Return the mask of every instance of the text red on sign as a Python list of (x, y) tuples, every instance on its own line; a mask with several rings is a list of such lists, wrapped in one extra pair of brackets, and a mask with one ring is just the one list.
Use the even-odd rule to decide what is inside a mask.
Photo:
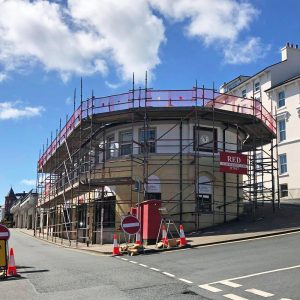
[(220, 172), (232, 173), (239, 174), (246, 174), (248, 173), (247, 164), (248, 160), (247, 159), (247, 155), (237, 153), (227, 152), (220, 152)]
[(131, 215), (127, 216), (122, 220), (121, 226), (124, 232), (125, 232), (128, 234), (135, 234), (139, 232), (140, 230), (140, 224), (139, 220), (135, 217)]

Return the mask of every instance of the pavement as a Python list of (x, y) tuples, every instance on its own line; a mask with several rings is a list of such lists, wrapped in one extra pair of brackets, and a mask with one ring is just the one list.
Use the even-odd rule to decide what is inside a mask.
[[(279, 208), (276, 207), (275, 212), (273, 212), (272, 206), (268, 203), (258, 207), (256, 213), (255, 217), (251, 214), (244, 213), (239, 219), (220, 225), (208, 228), (195, 232), (186, 233), (187, 242), (189, 247), (198, 247), (223, 243), (259, 238), (287, 233), (300, 232), (300, 202), (283, 202)], [(77, 248), (74, 242), (70, 247), (68, 242), (57, 238), (57, 242), (56, 244), (67, 247), (75, 248), (79, 250), (94, 252), (105, 255), (112, 255), (112, 244), (106, 244), (102, 245), (96, 244), (87, 246), (83, 243), (78, 243)], [(145, 248), (145, 252), (150, 253), (169, 250), (174, 250), (175, 248), (161, 250), (152, 245)], [(14, 229), (30, 235), (34, 236), (33, 230), (21, 229)], [(45, 237), (43, 240), (53, 244), (52, 237), (48, 237), (48, 241)], [(244, 210), (247, 211), (247, 205)]]

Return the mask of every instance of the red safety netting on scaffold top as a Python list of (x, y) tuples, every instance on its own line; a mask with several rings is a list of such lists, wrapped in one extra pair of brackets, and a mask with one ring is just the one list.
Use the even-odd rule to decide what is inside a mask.
[(194, 88), (190, 90), (165, 90), (141, 89), (120, 94), (102, 97), (95, 97), (89, 98), (82, 103), (68, 120), (65, 125), (41, 156), (38, 162), (39, 170), (57, 149), (73, 131), (79, 124), (81, 120), (93, 115), (97, 114), (115, 112), (134, 108), (153, 107), (157, 108), (186, 107), (207, 107), (240, 113), (254, 115), (264, 123), (274, 135), (276, 132), (276, 122), (272, 114), (265, 109), (261, 102), (255, 99), (250, 99), (238, 97), (226, 94), (219, 93), (211, 89), (201, 88)]

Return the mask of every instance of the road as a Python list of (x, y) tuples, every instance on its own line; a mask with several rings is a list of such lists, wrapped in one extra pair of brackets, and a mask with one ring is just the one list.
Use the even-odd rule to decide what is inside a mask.
[(15, 259), (22, 279), (0, 281), (0, 299), (217, 299), (230, 299), (234, 300), (255, 299), (300, 299), (300, 260), (299, 255), (300, 233), (296, 233), (273, 237), (233, 243), (146, 255), (132, 257), (124, 256), (116, 258), (88, 252), (82, 252), (50, 244), (36, 239), (17, 231), (13, 231), (10, 244), (15, 249)]

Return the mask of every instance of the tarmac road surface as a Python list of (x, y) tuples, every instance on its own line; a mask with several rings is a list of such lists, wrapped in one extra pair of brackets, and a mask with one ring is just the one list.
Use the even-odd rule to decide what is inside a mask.
[(64, 248), (36, 239), (17, 231), (13, 230), (9, 246), (14, 247), (16, 263), (18, 267), (18, 272), (22, 275), (21, 279), (12, 279), (5, 281), (0, 281), (0, 299), (224, 299), (240, 300), (251, 299), (300, 299), (300, 233), (296, 233), (246, 241), (175, 251), (164, 252), (150, 255), (113, 257)]

